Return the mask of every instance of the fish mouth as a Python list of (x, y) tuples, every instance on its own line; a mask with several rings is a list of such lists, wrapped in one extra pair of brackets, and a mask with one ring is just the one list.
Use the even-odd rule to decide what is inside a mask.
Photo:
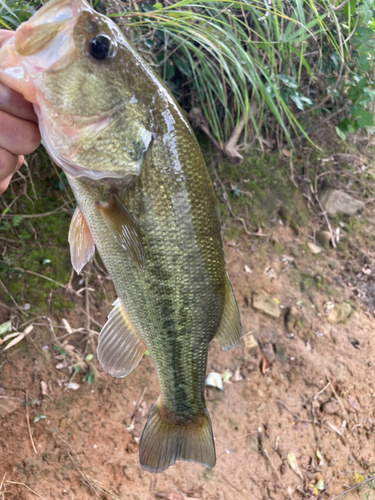
[(30, 21), (21, 25), (17, 30), (15, 36), (15, 48), (17, 53), (22, 56), (30, 56), (46, 49), (56, 36), (64, 30), (77, 13), (77, 3), (70, 0), (53, 0), (46, 4), (43, 8), (38, 11)]
[(73, 58), (77, 56), (73, 38), (73, 32), (78, 18), (81, 12), (90, 7), (82, 0), (52, 0), (45, 5), (27, 22), (22, 24), (15, 32), (14, 47), (16, 54), (22, 63), (27, 57), (27, 64), (35, 67), (36, 71), (54, 70), (59, 69), (71, 63)]

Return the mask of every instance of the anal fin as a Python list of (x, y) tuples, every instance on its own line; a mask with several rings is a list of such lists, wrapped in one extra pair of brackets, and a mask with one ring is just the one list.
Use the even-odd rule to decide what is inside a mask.
[(222, 317), (218, 330), (214, 338), (221, 346), (224, 351), (227, 351), (239, 344), (241, 331), (240, 317), (238, 308), (231, 284), (228, 277), (227, 282), (227, 287), (226, 300)]
[(72, 218), (69, 231), (68, 239), (70, 246), (71, 259), (72, 265), (78, 275), (83, 268), (95, 253), (95, 245), (90, 230), (82, 213), (79, 207), (77, 206)]
[(114, 302), (114, 306), (108, 317), (107, 321), (100, 332), (97, 350), (98, 360), (103, 368), (114, 377), (122, 378), (128, 375), (138, 364), (147, 348), (137, 334), (126, 315), (122, 305), (119, 299)]
[(139, 230), (136, 224), (126, 208), (114, 193), (110, 193), (108, 200), (104, 203), (99, 203), (98, 207), (109, 229), (115, 238), (122, 247), (133, 259), (141, 271), (143, 271), (145, 266), (145, 260), (144, 251)]

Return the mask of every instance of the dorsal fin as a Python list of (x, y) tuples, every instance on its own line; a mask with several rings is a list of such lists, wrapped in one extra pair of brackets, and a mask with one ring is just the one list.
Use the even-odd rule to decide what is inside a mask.
[(82, 269), (92, 257), (95, 251), (95, 245), (90, 230), (82, 213), (79, 207), (77, 206), (73, 215), (70, 226), (68, 238), (70, 246), (71, 260), (72, 266), (79, 275)]
[(114, 193), (110, 193), (109, 197), (107, 202), (99, 203), (98, 207), (109, 229), (115, 238), (122, 247), (133, 259), (141, 271), (143, 271), (145, 266), (145, 257), (140, 233), (138, 228), (126, 208)]
[(238, 308), (231, 284), (228, 277), (227, 282), (227, 289), (226, 300), (219, 328), (214, 338), (221, 346), (224, 351), (227, 351), (233, 347), (235, 347), (239, 344), (241, 331), (241, 325), (239, 312)]
[(128, 375), (138, 364), (147, 348), (138, 336), (127, 316), (119, 299), (117, 299), (112, 306), (114, 306), (108, 317), (107, 321), (100, 332), (97, 350), (97, 356), (100, 363), (103, 368), (114, 377), (122, 378)]

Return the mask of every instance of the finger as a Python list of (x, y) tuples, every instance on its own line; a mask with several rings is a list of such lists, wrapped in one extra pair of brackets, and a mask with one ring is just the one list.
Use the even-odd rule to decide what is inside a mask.
[(11, 153), (17, 155), (24, 155), (29, 154), (37, 148), (41, 140), (38, 127), (34, 122), (23, 120), (8, 114), (0, 110), (0, 148), (4, 148)]
[(0, 110), (4, 111), (10, 114), (23, 119), (32, 121), (37, 123), (38, 121), (37, 117), (34, 111), (33, 105), (29, 102), (25, 100), (23, 96), (19, 93), (0, 83)]
[(9, 30), (0, 30), (0, 47), (7, 41), (14, 36), (14, 32)]
[(0, 195), (6, 190), (8, 186), (12, 176), (19, 167), (23, 162), (23, 157), (18, 157), (3, 149), (0, 149)]

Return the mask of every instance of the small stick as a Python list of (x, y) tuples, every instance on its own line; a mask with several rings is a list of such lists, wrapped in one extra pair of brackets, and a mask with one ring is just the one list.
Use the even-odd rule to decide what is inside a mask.
[(313, 399), (316, 400), (320, 394), (321, 394), (326, 390), (329, 385), (332, 385), (330, 384), (332, 383), (328, 382), (325, 387), (318, 392), (313, 396)]
[(297, 421), (308, 423), (313, 423), (313, 421), (311, 420), (302, 419), (299, 415), (293, 412), (282, 400), (278, 399), (275, 401), (279, 404), (280, 404), (288, 411), (297, 419)]
[(282, 479), (272, 461), (271, 458), (266, 449), (264, 449), (262, 450), (264, 454), (269, 461), (271, 465), (271, 466), (275, 473), (279, 481), (283, 488), (286, 492), (289, 498), (292, 499), (292, 497), (290, 493), (286, 487)]
[(0, 485), (0, 490), (1, 490), (4, 484), (5, 476), (6, 478), (6, 474), (5, 472), (2, 480), (2, 481)]
[(31, 274), (49, 281), (65, 289), (66, 287), (66, 286), (48, 277), (38, 273), (32, 271), (17, 267), (14, 267), (14, 269), (20, 271), (24, 273)]
[(19, 482), (10, 481), (6, 481), (6, 483), (16, 484), (21, 485), (25, 487), (34, 494), (38, 497), (43, 499), (43, 497), (30, 488), (30, 487), (23, 483)]
[(131, 420), (131, 424), (129, 425), (133, 425), (135, 421), (135, 417), (136, 413), (138, 410), (143, 400), (145, 394), (148, 388), (148, 386), (145, 386), (136, 405), (136, 407), (134, 411), (133, 416)]
[[(26, 404), (26, 415), (28, 428), (29, 434), (33, 449), (36, 455), (38, 455), (33, 439), (31, 429), (29, 418), (28, 404)], [(26, 403), (28, 403), (28, 392), (26, 389)], [(24, 483), (20, 483), (18, 484), (22, 484)], [(8, 480), (7, 482), (9, 482)]]
[(1, 217), (5, 219), (10, 219), (16, 216), (18, 217), (21, 216), (25, 219), (39, 218), (46, 217), (50, 215), (52, 215), (58, 212), (71, 203), (72, 202), (68, 201), (63, 204), (58, 208), (52, 211), (44, 213), (36, 214), (6, 214)]
[(341, 408), (344, 415), (344, 416), (349, 417), (349, 415), (343, 404), (336, 391), (333, 384), (331, 382), (328, 376), (328, 374), (326, 374), (326, 377), (329, 382), (330, 382), (332, 389), (333, 392)]

